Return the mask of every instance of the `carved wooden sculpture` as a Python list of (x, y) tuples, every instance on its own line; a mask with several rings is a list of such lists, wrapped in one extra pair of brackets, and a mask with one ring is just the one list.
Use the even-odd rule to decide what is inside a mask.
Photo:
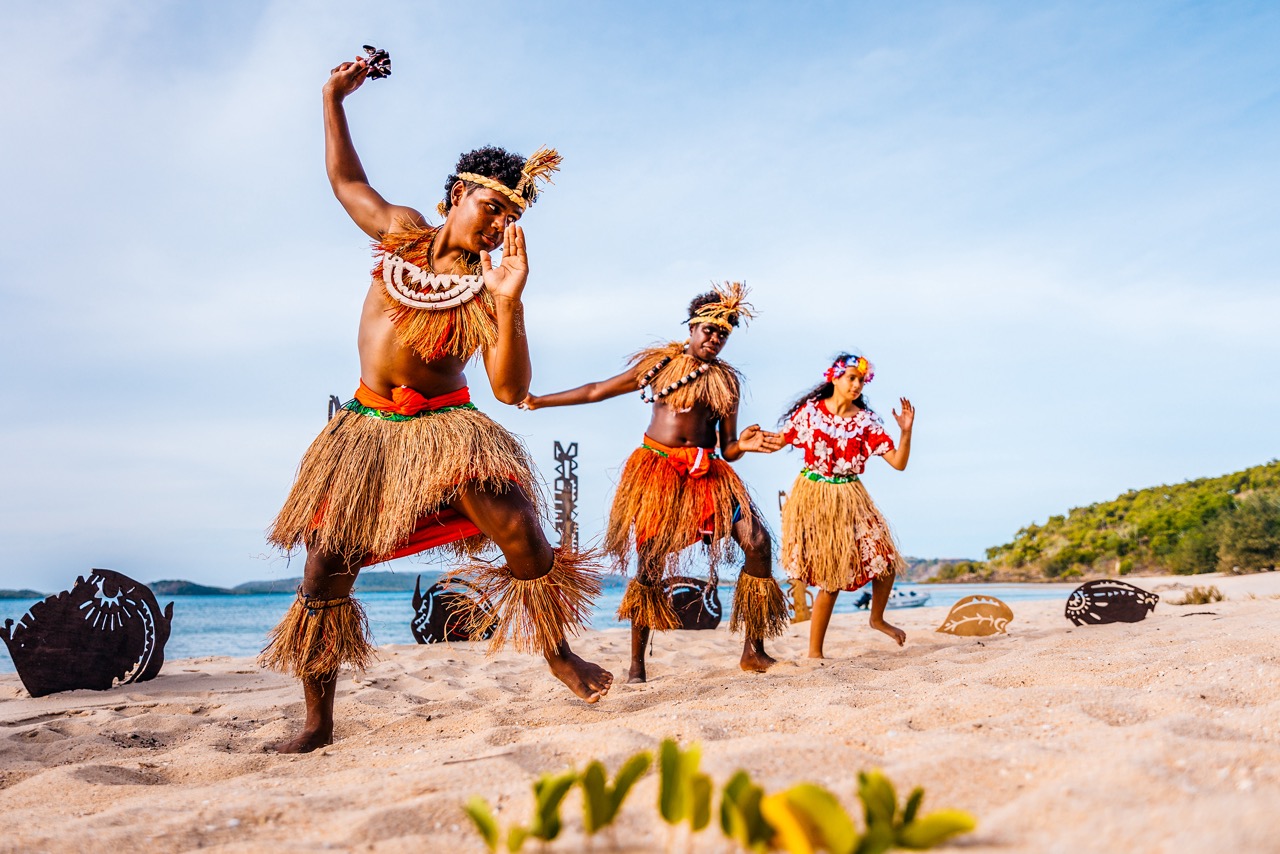
[(1122, 581), (1110, 580), (1096, 580), (1085, 583), (1072, 592), (1066, 604), (1065, 616), (1078, 626), (1088, 624), (1104, 624), (1118, 622), (1139, 622), (1153, 611), (1160, 597)]
[(963, 598), (955, 603), (942, 624), (936, 631), (967, 637), (980, 637), (1006, 632), (1008, 623), (1012, 621), (1014, 616), (1010, 607), (998, 598), (982, 595), (971, 595)]
[(577, 518), (578, 487), (577, 464), (578, 444), (574, 442), (565, 447), (557, 440), (554, 445), (557, 475), (554, 485), (554, 505), (556, 516), (555, 527), (560, 536), (560, 546), (568, 545), (575, 551), (579, 549)]
[(425, 594), (420, 590), (421, 575), (416, 580), (412, 603), (416, 614), (411, 622), (411, 631), (418, 644), (446, 642), (456, 642), (490, 638), (493, 633), (493, 626), (477, 638), (472, 638), (467, 631), (468, 620), (477, 608), (487, 610), (486, 606), (479, 603), (479, 595), (474, 585), (461, 578), (443, 579), (429, 587)]
[(6, 620), (0, 634), (8, 648), (21, 681), (33, 698), (74, 689), (106, 690), (115, 686), (154, 679), (164, 663), (164, 647), (169, 637), (173, 611), (172, 601), (162, 613), (149, 587), (113, 570), (93, 569), (87, 580), (80, 576), (70, 591), (61, 592), (34, 604), (15, 626), (13, 620)]
[(707, 630), (717, 628), (721, 622), (722, 610), (718, 592), (718, 580), (714, 573), (709, 580), (680, 576), (668, 578), (664, 585), (680, 624), (679, 628), (683, 630)]

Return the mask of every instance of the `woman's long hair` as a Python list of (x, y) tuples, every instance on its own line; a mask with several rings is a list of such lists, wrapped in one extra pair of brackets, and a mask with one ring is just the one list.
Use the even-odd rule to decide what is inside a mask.
[[(790, 404), (778, 422), (783, 427), (790, 418), (810, 401), (824, 400), (831, 397), (834, 392), (834, 384), (830, 381), (824, 381), (796, 399)], [(831, 366), (834, 367), (837, 363), (857, 360), (858, 355), (851, 353), (840, 353), (832, 359)], [(860, 409), (871, 410), (864, 393), (854, 401), (854, 405)]]

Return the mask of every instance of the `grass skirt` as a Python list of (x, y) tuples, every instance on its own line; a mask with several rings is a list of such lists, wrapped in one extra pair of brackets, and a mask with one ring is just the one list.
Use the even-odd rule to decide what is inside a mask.
[(605, 536), (604, 549), (620, 572), (625, 570), (632, 552), (671, 558), (667, 563), (669, 575), (677, 572), (675, 555), (701, 539), (703, 529), (711, 530), (709, 556), (712, 567), (717, 569), (735, 558), (730, 536), (736, 509), (752, 524), (761, 524), (745, 485), (729, 464), (720, 459), (711, 459), (709, 471), (701, 477), (691, 478), (679, 472), (661, 455), (645, 448), (637, 448), (626, 461), (615, 496)]
[(269, 642), (258, 660), (262, 666), (291, 673), (301, 679), (322, 679), (332, 677), (344, 663), (362, 671), (370, 665), (376, 656), (365, 612), (352, 596), (323, 601), (300, 593), (281, 623), (269, 634)]
[(794, 483), (782, 511), (782, 546), (781, 561), (789, 577), (827, 591), (856, 590), (873, 578), (898, 571), (905, 565), (887, 522), (859, 479), (844, 484), (813, 481), (801, 473)]
[(455, 574), (466, 576), (481, 592), (481, 598), (467, 619), (467, 628), (473, 639), (480, 639), (491, 632), (488, 651), (491, 656), (509, 643), (519, 652), (545, 654), (557, 652), (570, 636), (578, 633), (590, 618), (592, 601), (602, 592), (598, 567), (599, 553), (594, 551), (576, 552), (563, 548), (556, 549), (552, 567), (546, 575), (528, 581), (517, 578), (504, 566), (478, 564)]
[[(518, 487), (537, 505), (539, 498), (528, 453), (519, 440), (491, 419), (472, 408), (459, 408), (402, 420), (388, 420), (342, 409), (325, 427), (303, 456), (295, 483), (268, 535), (269, 542), (288, 552), (303, 544), (310, 551), (351, 558), (388, 556), (413, 533), (420, 518), (444, 510), (465, 481), (478, 481), (485, 489), (499, 494)], [(491, 544), (485, 536), (473, 535), (448, 544), (455, 553), (471, 555)]]
[(790, 614), (783, 592), (773, 577), (758, 578), (744, 572), (739, 575), (735, 590), (730, 621), (730, 633), (743, 632), (748, 639), (765, 639), (777, 637), (784, 634), (790, 622)]

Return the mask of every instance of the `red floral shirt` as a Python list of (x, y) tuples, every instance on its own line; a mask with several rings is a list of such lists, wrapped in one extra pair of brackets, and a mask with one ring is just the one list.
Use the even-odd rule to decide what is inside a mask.
[(806, 469), (824, 477), (847, 477), (863, 473), (867, 460), (874, 456), (881, 456), (894, 449), (894, 442), (884, 430), (882, 419), (870, 410), (860, 409), (848, 417), (836, 416), (829, 412), (823, 401), (810, 400), (788, 420), (782, 434), (784, 441), (803, 449)]

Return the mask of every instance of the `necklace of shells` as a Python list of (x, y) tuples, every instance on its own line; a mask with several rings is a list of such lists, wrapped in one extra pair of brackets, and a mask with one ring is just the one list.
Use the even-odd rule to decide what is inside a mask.
[(642, 400), (647, 403), (653, 403), (664, 398), (678, 389), (692, 382), (703, 375), (713, 367), (713, 362), (704, 362), (688, 374), (655, 393), (650, 384), (655, 377), (665, 366), (671, 362), (673, 357), (666, 356), (640, 379), (640, 395)]
[(434, 272), (432, 258), (436, 251), (436, 239), (443, 227), (431, 233), (427, 250), (427, 270), (419, 267), (392, 253), (384, 253), (382, 257), (382, 270), (384, 285), (389, 296), (397, 302), (411, 308), (433, 311), (444, 310), (464, 304), (477, 296), (484, 285), (483, 276), (479, 271), (478, 262), (463, 266), (471, 272), (464, 275)]

